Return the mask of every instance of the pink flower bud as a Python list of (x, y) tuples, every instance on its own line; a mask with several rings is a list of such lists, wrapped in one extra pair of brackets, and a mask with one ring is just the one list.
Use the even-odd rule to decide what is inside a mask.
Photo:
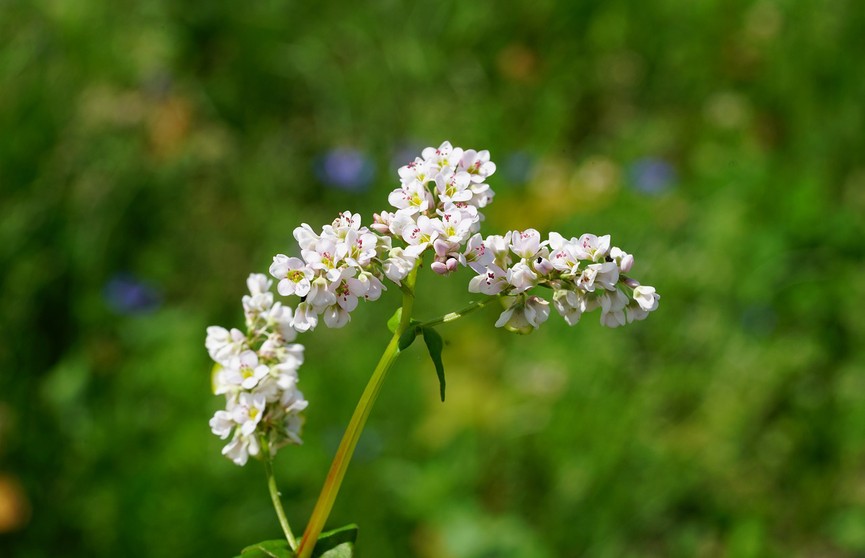
[(621, 260), (620, 265), (620, 269), (622, 273), (628, 273), (630, 270), (634, 262), (634, 257), (630, 254), (626, 254)]
[(380, 234), (389, 234), (389, 224), (379, 213), (374, 213), (373, 218), (373, 222), (371, 228)]
[(445, 257), (452, 249), (452, 243), (449, 242), (441, 238), (437, 238), (433, 243), (433, 245), (436, 255), (441, 258)]

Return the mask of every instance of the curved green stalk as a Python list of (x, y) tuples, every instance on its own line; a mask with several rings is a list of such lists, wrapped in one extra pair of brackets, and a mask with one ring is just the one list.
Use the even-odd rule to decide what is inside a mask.
[(458, 311), (448, 313), (438, 318), (417, 324), (417, 326), (421, 328), (432, 327), (458, 319), (468, 314), (485, 306), (492, 301), (499, 299), (502, 295), (492, 295), (480, 301), (471, 303), (464, 308)]
[(260, 444), (267, 480), (268, 488), (274, 508), (289, 545), (293, 551), (297, 550), (297, 542), (288, 522), (284, 509), (281, 503), (280, 496), (273, 473), (272, 458), (266, 439), (262, 436)]
[(394, 334), (381, 357), (356, 407), (333, 460), (325, 482), (300, 543), (297, 553), (298, 558), (309, 558), (331, 511), (357, 443), (389, 369), (399, 354), (398, 341), (403, 332), (409, 327), (414, 299), (413, 292), (418, 265), (411, 272), (404, 282), (401, 320)]

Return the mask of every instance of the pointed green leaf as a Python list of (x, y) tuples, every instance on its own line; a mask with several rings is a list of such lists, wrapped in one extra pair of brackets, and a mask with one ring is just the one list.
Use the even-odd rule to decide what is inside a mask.
[(441, 401), (445, 402), (445, 394), (446, 382), (441, 354), (443, 349), (443, 340), (436, 330), (428, 326), (428, 328), (423, 328), (423, 337), (432, 360), (435, 366), (440, 385), (440, 391)]
[(388, 321), (387, 324), (388, 329), (393, 333), (396, 333), (398, 327), (401, 319), (402, 311), (402, 306), (396, 310), (396, 311)]
[(398, 343), (398, 347), (400, 351), (407, 349), (414, 341), (416, 337), (418, 332), (418, 328), (414, 326), (410, 326), (400, 337)]
[(290, 548), (286, 540), (281, 539), (265, 541), (248, 546), (241, 551), (241, 555), (236, 558), (294, 558), (295, 554)]
[(351, 524), (343, 527), (323, 533), (317, 541), (312, 553), (312, 558), (354, 558), (354, 545), (356, 541), (358, 530), (357, 525)]

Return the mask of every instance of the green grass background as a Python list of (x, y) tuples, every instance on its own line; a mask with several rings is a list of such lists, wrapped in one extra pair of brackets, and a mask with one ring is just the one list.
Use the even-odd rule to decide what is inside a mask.
[[(443, 327), (449, 400), (440, 404), (434, 369), (420, 346), (410, 348), (393, 369), (367, 427), (329, 524), (360, 523), (359, 555), (378, 558), (746, 557), (851, 557), (865, 555), (865, 161), (865, 7), (856, 0), (477, 2), (370, 2), (9, 0), (0, 2), (0, 513), (7, 521), (0, 543), (1, 556), (230, 556), (249, 543), (280, 536), (259, 462), (240, 469), (225, 459), (206, 422), (221, 402), (211, 395), (204, 331), (207, 324), (238, 325), (245, 276), (266, 271), (273, 253), (293, 251), (292, 229), (303, 221), (317, 228), (346, 208), (370, 218), (397, 183), (395, 152), (442, 142), (490, 150), (500, 170), (490, 181), (497, 194), (483, 227), (487, 235), (528, 226), (564, 234), (605, 233), (636, 258), (633, 275), (662, 293), (661, 307), (649, 320), (616, 330), (603, 329), (592, 314), (570, 329), (555, 314), (537, 333), (524, 338), (493, 329), (494, 309)], [(384, 323), (399, 302), (396, 288), (377, 303), (361, 305), (348, 328), (304, 335), (308, 358), (300, 381), (310, 404), (303, 446), (282, 451), (275, 464), (290, 520), (301, 531), (353, 406), (389, 335)], [(361, 150), (376, 165), (374, 180), (365, 191), (336, 190), (315, 176), (315, 160), (339, 146)], [(161, 292), (161, 305), (150, 313), (118, 314), (105, 303), (105, 285), (120, 272), (132, 274)], [(430, 318), (469, 302), (465, 271), (448, 278), (421, 275), (417, 317)], [(643, 158), (665, 161), (677, 171), (670, 188), (653, 195), (633, 188), (632, 165)]]

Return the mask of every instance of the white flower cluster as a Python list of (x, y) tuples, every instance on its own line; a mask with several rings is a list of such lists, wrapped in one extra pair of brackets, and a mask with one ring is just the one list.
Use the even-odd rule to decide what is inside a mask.
[(397, 211), (376, 213), (371, 228), (362, 227), (359, 215), (346, 211), (317, 235), (307, 223), (293, 231), (301, 249), (301, 258), (277, 254), (269, 271), (279, 282), (278, 293), (302, 297), (290, 326), (301, 332), (315, 328), (321, 315), (328, 327), (343, 327), (360, 299), (376, 300), (385, 288), (382, 281), (386, 278), (399, 285), (427, 250), (434, 252), (431, 270), (446, 276), (461, 265), (471, 267), (478, 275), (469, 284), (469, 292), (503, 296), (506, 308), (495, 325), (527, 334), (549, 318), (549, 302), (528, 292), (536, 286), (551, 288), (553, 305), (570, 325), (576, 324), (583, 313), (601, 308), (601, 323), (612, 328), (642, 319), (657, 308), (659, 296), (654, 289), (625, 276), (633, 264), (633, 257), (610, 244), (609, 235), (599, 237), (589, 234), (567, 240), (558, 233), (551, 233), (546, 241), (533, 229), (483, 237), (478, 233), (483, 217), (480, 210), (490, 203), (495, 195), (485, 180), (497, 170), (488, 152), (454, 147), (447, 140), (437, 148), (427, 147), (418, 158), (398, 170), (402, 185), (390, 193), (388, 200)]
[(387, 279), (399, 285), (415, 266), (418, 257), (432, 245), (436, 254), (430, 268), (441, 274), (451, 273), (463, 259), (462, 248), (470, 236), (479, 229), (483, 217), (479, 210), (491, 202), (494, 194), (485, 180), (495, 172), (495, 164), (489, 160), (489, 151), (464, 150), (445, 141), (439, 148), (425, 148), (421, 157), (398, 170), (402, 185), (388, 196), (396, 211), (375, 214), (371, 229), (361, 225), (360, 215), (345, 211), (318, 234), (306, 223), (293, 231), (300, 248), (300, 258), (277, 253), (270, 268), (271, 275), (278, 280), (277, 291), (284, 296), (294, 295), (301, 298), (291, 324), (297, 332), (313, 330), (322, 316), (327, 327), (338, 328), (346, 325), (360, 298), (372, 301), (378, 299), (385, 288), (382, 281)]
[(492, 202), (494, 193), (484, 181), (496, 171), (496, 165), (490, 159), (489, 151), (465, 150), (446, 141), (437, 148), (429, 147), (423, 150), (421, 157), (398, 170), (402, 186), (390, 193), (388, 200), (397, 212), (383, 212), (374, 216), (373, 229), (384, 235), (389, 234), (402, 239), (407, 245), (402, 255), (413, 260), (430, 246), (434, 248), (435, 258), (430, 267), (439, 274), (447, 274), (455, 270), (460, 259), (461, 248), (473, 233), (478, 232), (483, 216), (479, 210)]
[(583, 313), (601, 308), (601, 325), (616, 327), (644, 318), (657, 308), (660, 297), (653, 287), (640, 285), (637, 281), (624, 275), (630, 271), (634, 257), (617, 247), (611, 247), (609, 234), (600, 237), (590, 234), (568, 240), (557, 233), (551, 233), (544, 242), (535, 228), (523, 231), (512, 231), (503, 236), (492, 235), (483, 240), (477, 235), (470, 239), (464, 259), (477, 274), (470, 282), (468, 291), (491, 295), (504, 294), (506, 308), (495, 325), (520, 333), (529, 333), (549, 318), (549, 302), (527, 292), (538, 286), (550, 288), (553, 294), (553, 306), (569, 325), (575, 325)]
[(576, 325), (583, 313), (601, 308), (601, 324), (612, 328), (644, 318), (658, 307), (659, 296), (651, 286), (643, 286), (624, 274), (629, 273), (635, 258), (610, 244), (610, 237), (587, 234), (569, 240), (554, 232), (544, 241), (537, 230), (512, 231), (503, 236), (480, 236), (481, 210), (492, 201), (494, 194), (485, 180), (497, 170), (487, 151), (464, 150), (445, 141), (437, 148), (425, 148), (421, 156), (398, 170), (401, 183), (387, 198), (396, 211), (376, 213), (370, 228), (361, 225), (360, 215), (345, 211), (317, 234), (307, 223), (293, 230), (300, 249), (300, 258), (277, 253), (270, 268), (280, 295), (300, 297), (296, 310), (274, 302), (267, 277), (253, 273), (248, 280), (250, 295), (243, 297), (247, 333), (215, 326), (208, 328), (206, 347), (220, 368), (215, 380), (215, 393), (226, 395), (226, 409), (216, 413), (209, 425), (221, 438), (233, 438), (222, 452), (240, 465), (261, 451), (259, 436), (263, 436), (271, 451), (287, 443), (300, 443), (301, 412), (308, 406), (297, 386), (297, 370), (303, 360), (303, 346), (291, 343), (298, 333), (315, 329), (321, 316), (328, 327), (344, 327), (361, 298), (374, 301), (380, 297), (386, 278), (400, 286), (426, 250), (434, 253), (430, 268), (443, 276), (463, 265), (478, 273), (469, 283), (469, 292), (502, 296), (505, 307), (495, 326), (521, 333), (530, 333), (549, 318), (550, 302), (532, 293), (537, 286), (551, 289), (553, 306), (569, 325)]
[[(307, 223), (294, 229), (294, 236), (301, 249), (301, 258), (276, 255), (270, 268), (271, 275), (279, 280), (277, 291), (284, 296), (296, 295), (303, 300), (297, 307), (291, 326), (300, 333), (316, 328), (321, 314), (327, 327), (338, 328), (347, 324), (360, 298), (373, 301), (378, 299), (385, 288), (380, 279), (383, 273), (390, 278), (395, 268), (404, 267), (397, 253), (398, 264), (393, 264), (390, 257), (391, 247), (390, 238), (379, 236), (360, 224), (360, 216), (346, 211), (338, 216), (331, 224), (323, 227), (321, 234), (316, 234)], [(404, 277), (410, 270), (412, 266), (395, 276)]]
[(232, 438), (221, 452), (239, 465), (244, 465), (250, 455), (257, 456), (261, 450), (260, 437), (264, 437), (271, 454), (284, 445), (301, 443), (300, 433), (303, 422), (302, 412), (308, 404), (303, 395), (297, 388), (298, 377), (297, 370), (303, 362), (304, 346), (292, 342), (296, 337), (291, 309), (273, 300), (273, 295), (269, 290), (272, 282), (263, 274), (251, 274), (247, 281), (250, 293), (242, 298), (246, 324), (246, 333), (234, 328), (230, 330), (217, 326), (208, 327), (205, 345), (211, 357), (218, 365), (214, 380), (214, 391), (217, 395), (224, 394), (226, 398), (226, 409), (217, 411), (210, 421), (212, 432), (223, 439)]

